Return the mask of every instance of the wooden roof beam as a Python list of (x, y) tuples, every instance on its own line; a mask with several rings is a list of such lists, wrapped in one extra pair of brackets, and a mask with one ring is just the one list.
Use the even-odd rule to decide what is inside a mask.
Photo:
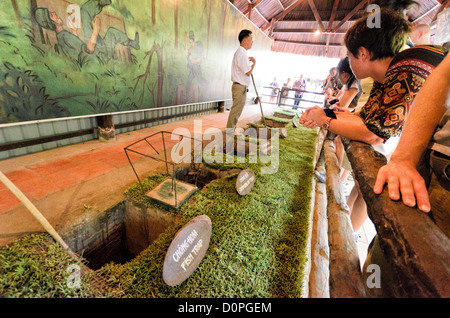
[(317, 22), (318, 22), (320, 31), (323, 32), (325, 29), (323, 23), (315, 5), (313, 1), (314, 0), (308, 0), (309, 5), (312, 11)]
[(283, 18), (300, 4), (305, 0), (298, 0), (294, 2), (283, 11), (281, 12), (272, 18), (278, 21), (283, 19)]
[(325, 48), (325, 54), (323, 55), (327, 55), (329, 50), (330, 42), (330, 35), (328, 34), (327, 36)]
[[(310, 29), (287, 29), (277, 28), (272, 32), (279, 33), (297, 33), (312, 34), (316, 32), (318, 30)], [(324, 30), (326, 31), (321, 32), (321, 34), (345, 34), (346, 32), (346, 30), (341, 29), (333, 32), (334, 31), (330, 31)]]
[(261, 27), (261, 31), (265, 32), (270, 26), (271, 28), (272, 23), (271, 22), (267, 22), (269, 23), (265, 23), (267, 24)]
[(433, 19), (432, 18), (432, 22), (436, 21), (439, 14), (441, 12), (445, 9), (445, 7), (449, 5), (450, 4), (450, 0), (442, 0), (441, 2), (440, 0), (441, 6), (437, 12), (436, 13)]
[(440, 4), (437, 4), (434, 6), (426, 12), (417, 18), (413, 21), (410, 23), (417, 23), (417, 21), (418, 21), (425, 17), (433, 11), (441, 6)]
[(362, 0), (359, 4), (354, 7), (352, 11), (348, 13), (346, 17), (333, 29), (333, 31), (338, 30), (342, 25), (353, 17), (363, 6), (367, 4), (368, 0)]
[[(288, 24), (305, 23), (310, 23), (315, 21), (309, 20), (284, 20), (282, 21), (278, 21), (284, 24)], [(347, 21), (345, 21), (341, 24), (345, 24), (343, 23), (348, 22), (356, 21), (355, 19), (351, 19)], [(340, 25), (341, 21), (339, 19), (338, 21), (334, 21), (334, 23), (339, 23)], [(329, 32), (333, 32), (333, 30), (332, 30)], [(326, 20), (325, 22), (327, 22)], [(335, 27), (334, 29), (336, 29)]]
[(327, 31), (331, 31), (332, 30), (332, 26), (334, 22), (338, 6), (339, 6), (339, 0), (334, 0), (334, 2), (331, 14), (330, 19), (328, 23)]
[(281, 7), (283, 11), (286, 9), (283, 5), (280, 0), (277, 0), (278, 3)]
[[(258, 4), (262, 2), (262, 0), (257, 0), (253, 3), (249, 0), (247, 0), (249, 6), (251, 6), (251, 8), (255, 8)], [(248, 13), (248, 9), (249, 11), (248, 7), (244, 12), (244, 14)]]
[(248, 14), (251, 15), (251, 10), (257, 6), (262, 0), (257, 0), (253, 3), (249, 0), (247, 0), (248, 4), (248, 5), (247, 9), (243, 11), (243, 14), (246, 15)]
[[(292, 44), (301, 45), (312, 46), (316, 46), (325, 47), (326, 45), (326, 43), (322, 43), (306, 42), (295, 41), (279, 40), (275, 39), (275, 42), (281, 43)], [(340, 47), (344, 46), (342, 44), (334, 43), (329, 43), (328, 46), (331, 47)]]
[[(339, 4), (339, 0), (334, 0), (332, 11), (330, 17), (330, 19), (328, 23), (327, 30), (329, 32), (333, 29), (332, 27), (335, 19), (336, 14)], [(328, 54), (331, 37), (329, 33), (328, 32), (326, 42), (325, 51), (324, 55), (326, 56)], [(336, 32), (334, 33), (336, 33), (340, 30), (336, 30)], [(342, 32), (345, 33), (345, 32), (346, 31)]]
[(256, 7), (255, 10), (258, 14), (265, 22), (265, 23), (269, 23), (269, 22), (261, 13)]

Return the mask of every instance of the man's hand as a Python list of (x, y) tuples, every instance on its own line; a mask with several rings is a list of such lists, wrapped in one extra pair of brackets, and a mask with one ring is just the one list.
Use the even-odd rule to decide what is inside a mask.
[(380, 194), (383, 190), (384, 183), (387, 183), (389, 196), (392, 200), (399, 200), (401, 195), (403, 203), (410, 207), (414, 207), (417, 199), (417, 205), (420, 210), (424, 212), (429, 212), (431, 208), (429, 200), (428, 193), (424, 180), (418, 172), (415, 166), (411, 161), (405, 160), (397, 160), (393, 157), (389, 163), (381, 168), (378, 173), (374, 188), (375, 194)]
[(101, 28), (101, 22), (99, 16), (97, 16), (93, 19), (92, 24), (93, 30), (87, 44), (86, 43), (87, 50), (91, 53), (93, 53), (95, 51), (97, 40), (97, 38)]
[(304, 127), (309, 128), (313, 128), (320, 127), (327, 118), (326, 114), (325, 113), (322, 108), (316, 105), (305, 110), (302, 115), (299, 119), (299, 123), (303, 125)]
[(245, 74), (248, 76), (250, 76), (252, 73), (254, 69), (256, 62), (255, 58), (253, 57), (249, 57), (249, 59), (252, 63), (250, 71)]
[(101, 25), (101, 21), (99, 17), (97, 16), (93, 19), (92, 23), (93, 31), (91, 32), (97, 35), (100, 33)]

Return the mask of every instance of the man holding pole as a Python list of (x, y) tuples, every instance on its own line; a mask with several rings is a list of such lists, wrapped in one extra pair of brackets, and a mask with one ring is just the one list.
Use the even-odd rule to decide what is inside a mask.
[(253, 36), (251, 31), (245, 29), (240, 31), (238, 38), (240, 45), (233, 57), (231, 72), (232, 88), (232, 94), (233, 104), (230, 111), (227, 123), (227, 129), (229, 128), (234, 130), (241, 114), (246, 101), (248, 86), (250, 85), (251, 75), (256, 63), (255, 57), (248, 57), (247, 51), (252, 48), (253, 40)]

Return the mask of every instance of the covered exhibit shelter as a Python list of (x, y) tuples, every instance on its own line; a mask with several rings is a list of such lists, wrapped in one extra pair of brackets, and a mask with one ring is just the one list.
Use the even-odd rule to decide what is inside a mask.
[[(334, 136), (325, 129), (306, 129), (298, 123), (302, 110), (315, 104), (324, 107), (324, 94), (320, 85), (305, 87), (299, 105), (292, 104), (294, 93), (275, 106), (259, 96), (275, 68), (302, 68), (302, 57), (343, 58), (347, 53), (342, 43), (346, 30), (365, 13), (371, 1), (249, 0), (153, 0), (133, 1), (99, 0), (13, 0), (0, 2), (0, 206), (0, 296), (56, 298), (74, 297), (157, 298), (294, 298), (387, 297), (380, 290), (377, 268), (363, 268), (364, 254), (354, 236), (337, 158)], [(394, 297), (416, 297), (445, 298), (450, 296), (450, 241), (428, 215), (389, 199), (387, 191), (375, 196), (373, 189), (378, 170), (387, 160), (367, 144), (343, 139), (354, 180), (359, 183), (373, 228), (387, 253), (397, 287)], [(254, 42), (249, 54), (255, 57), (254, 85), (249, 86), (248, 100), (238, 124), (245, 134), (228, 139), (225, 129), (231, 104), (231, 61), (239, 44), (237, 37), (241, 29), (252, 30)], [(431, 25), (431, 38), (438, 44), (448, 43), (448, 0), (420, 0), (406, 12), (411, 25)], [(282, 65), (283, 52), (299, 56), (298, 65)], [(368, 97), (370, 82), (365, 84), (360, 106)], [(367, 251), (371, 238), (362, 246)]]

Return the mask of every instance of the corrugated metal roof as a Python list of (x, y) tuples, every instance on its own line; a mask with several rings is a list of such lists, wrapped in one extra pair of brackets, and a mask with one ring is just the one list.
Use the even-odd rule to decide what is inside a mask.
[[(268, 34), (273, 40), (272, 50), (275, 51), (307, 55), (334, 57), (340, 57), (346, 53), (342, 43), (345, 32), (354, 22), (366, 12), (367, 5), (375, 0), (273, 0), (228, 0), (264, 32)], [(419, 5), (414, 5), (407, 10), (407, 17), (412, 24), (434, 24), (438, 14), (450, 0), (415, 0)], [(314, 34), (317, 29), (323, 31), (318, 35)]]

